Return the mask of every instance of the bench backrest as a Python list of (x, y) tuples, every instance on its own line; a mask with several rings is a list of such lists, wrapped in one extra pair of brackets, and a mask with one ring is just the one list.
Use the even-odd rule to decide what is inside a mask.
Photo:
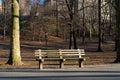
[(60, 49), (60, 52), (63, 58), (75, 58), (76, 57), (81, 58), (83, 54), (84, 55), (85, 55), (84, 52), (85, 54), (84, 49)]
[(81, 58), (83, 54), (84, 55), (85, 55), (84, 52), (85, 54), (84, 49), (66, 49), (52, 50), (45, 50), (37, 49), (39, 50), (35, 50), (35, 56), (38, 57), (40, 58), (38, 59), (45, 58), (75, 58), (76, 57)]
[(35, 56), (38, 57), (40, 58), (38, 59), (45, 58), (59, 58), (60, 57), (59, 52), (59, 50), (42, 50), (38, 49), (40, 50), (35, 50)]

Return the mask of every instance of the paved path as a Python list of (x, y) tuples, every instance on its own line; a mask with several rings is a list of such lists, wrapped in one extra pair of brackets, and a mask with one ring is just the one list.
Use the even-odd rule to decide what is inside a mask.
[(44, 70), (30, 69), (0, 69), (0, 80), (120, 80), (120, 64), (109, 64), (109, 65), (93, 66), (91, 66), (83, 68), (77, 68), (61, 69)]

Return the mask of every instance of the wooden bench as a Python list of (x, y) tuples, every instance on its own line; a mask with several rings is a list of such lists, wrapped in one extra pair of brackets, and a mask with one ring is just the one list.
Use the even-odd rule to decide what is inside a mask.
[(35, 50), (35, 56), (37, 61), (39, 61), (39, 69), (43, 69), (43, 62), (47, 60), (59, 61), (60, 65), (59, 67), (62, 68), (64, 68), (64, 62), (68, 60), (78, 60), (79, 66), (79, 67), (83, 67), (83, 62), (85, 59), (81, 56), (86, 54), (83, 53), (85, 53), (84, 50), (85, 49), (66, 49), (52, 50), (45, 50), (37, 49), (39, 50)]

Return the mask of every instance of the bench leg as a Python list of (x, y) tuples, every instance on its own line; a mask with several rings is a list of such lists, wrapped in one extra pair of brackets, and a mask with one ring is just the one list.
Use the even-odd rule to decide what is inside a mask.
[(83, 67), (83, 59), (79, 59), (79, 67)]
[(42, 70), (43, 68), (43, 62), (41, 61), (39, 61), (39, 69)]
[(64, 68), (64, 60), (62, 58), (60, 61), (60, 68)]

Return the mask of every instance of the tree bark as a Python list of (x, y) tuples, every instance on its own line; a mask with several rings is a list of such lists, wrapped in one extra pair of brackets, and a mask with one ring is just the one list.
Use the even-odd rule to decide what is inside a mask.
[(115, 0), (116, 8), (116, 22), (117, 34), (116, 38), (117, 42), (117, 53), (115, 62), (120, 62), (120, 0)]
[(98, 20), (99, 28), (98, 39), (99, 37), (98, 46), (98, 50), (97, 51), (101, 52), (102, 50), (101, 45), (102, 47), (102, 36), (101, 23), (101, 0), (98, 0)]
[(20, 52), (20, 39), (19, 24), (19, 5), (17, 0), (12, 0), (12, 21), (11, 34), (11, 38), (10, 45), (11, 45), (10, 49), (10, 53), (9, 58), (7, 64), (18, 66), (18, 65), (22, 65), (21, 57)]

